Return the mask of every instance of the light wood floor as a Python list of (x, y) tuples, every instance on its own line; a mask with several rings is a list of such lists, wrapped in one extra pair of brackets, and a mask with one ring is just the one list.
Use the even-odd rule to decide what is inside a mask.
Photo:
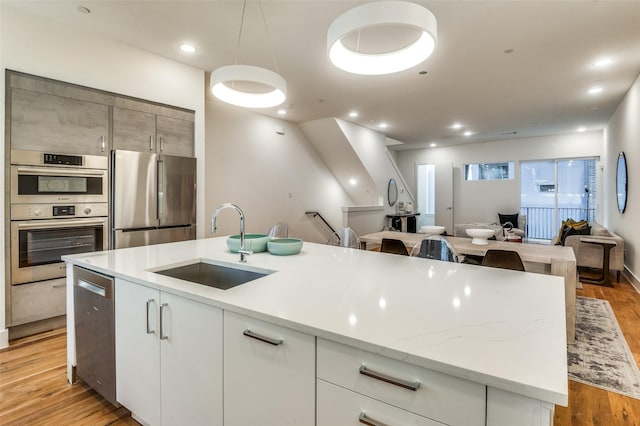
[[(10, 347), (0, 351), (0, 425), (62, 425), (138, 425), (124, 408), (116, 409), (83, 383), (71, 385), (66, 382), (66, 333), (64, 328), (33, 337), (12, 341)], [(555, 426), (595, 426), (640, 425), (640, 401), (579, 383), (569, 381), (569, 407), (556, 407)], [(636, 361), (640, 364), (640, 295), (623, 277), (620, 283), (615, 283), (613, 288), (584, 284), (584, 290), (578, 290), (578, 295), (609, 300)]]

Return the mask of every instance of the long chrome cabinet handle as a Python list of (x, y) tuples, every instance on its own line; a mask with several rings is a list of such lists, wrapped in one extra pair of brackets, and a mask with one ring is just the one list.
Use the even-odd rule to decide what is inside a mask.
[(150, 318), (149, 320), (150, 314), (150, 307), (151, 303), (155, 303), (155, 299), (150, 299), (146, 301), (146, 333), (149, 334), (154, 334), (156, 330), (151, 329), (150, 326)]
[(268, 337), (255, 333), (248, 329), (246, 329), (243, 333), (245, 336), (259, 340), (272, 345), (277, 346), (283, 344), (283, 340), (281, 339), (275, 339)]
[(100, 142), (101, 152), (105, 152), (106, 147), (105, 142), (105, 138), (103, 134), (100, 138)]
[(164, 329), (163, 324), (164, 320), (163, 316), (164, 310), (168, 305), (167, 303), (164, 303), (160, 305), (160, 323), (159, 321), (160, 327), (160, 332), (159, 334), (160, 340), (168, 340), (169, 336), (164, 334)]
[(383, 423), (372, 418), (367, 416), (365, 412), (361, 412), (359, 416), (359, 422), (366, 425), (371, 426), (389, 426), (385, 423)]
[(159, 147), (160, 152), (164, 151), (163, 138), (164, 137), (159, 137)]
[(404, 380), (395, 378), (382, 373), (372, 371), (366, 368), (366, 366), (362, 365), (359, 370), (360, 374), (394, 385), (413, 391), (417, 391), (420, 386), (420, 382), (411, 382)]
[(152, 151), (154, 150), (153, 141), (153, 137), (151, 134), (149, 137), (149, 150)]

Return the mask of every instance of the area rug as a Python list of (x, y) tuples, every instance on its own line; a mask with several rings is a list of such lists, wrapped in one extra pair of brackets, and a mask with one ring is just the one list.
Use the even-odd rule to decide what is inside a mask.
[(576, 342), (568, 345), (568, 371), (569, 379), (634, 398), (640, 399), (640, 371), (624, 338), (609, 302), (605, 300), (583, 297), (577, 297), (576, 306)]

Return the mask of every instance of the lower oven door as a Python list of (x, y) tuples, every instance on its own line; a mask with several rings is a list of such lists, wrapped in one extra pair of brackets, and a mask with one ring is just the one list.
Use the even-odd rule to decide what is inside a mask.
[(108, 242), (107, 233), (107, 217), (98, 217), (94, 218), (16, 221), (11, 222), (11, 284), (18, 284), (64, 277), (66, 272), (65, 264), (61, 260), (61, 256), (89, 252), (105, 250)]

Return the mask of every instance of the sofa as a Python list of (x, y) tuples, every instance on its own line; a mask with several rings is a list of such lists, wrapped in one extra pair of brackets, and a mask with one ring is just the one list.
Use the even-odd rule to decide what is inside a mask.
[[(577, 267), (602, 268), (603, 256), (603, 248), (593, 244), (583, 243), (579, 240), (587, 235), (568, 235), (564, 240), (564, 245), (573, 248), (576, 259)], [(624, 239), (613, 233), (597, 222), (589, 222), (590, 230), (588, 236), (611, 241), (617, 245), (610, 250), (610, 258), (609, 269), (616, 272), (618, 282), (620, 279), (620, 274), (624, 267)]]
[[(466, 232), (467, 229), (490, 229), (494, 230), (495, 239), (501, 241), (505, 240), (504, 230), (502, 225), (500, 225), (500, 216), (498, 216), (498, 220), (496, 222), (478, 223), (470, 223), (454, 224), (454, 236), (457, 237), (471, 238)], [(517, 221), (517, 226), (514, 222), (512, 225), (515, 226), (509, 231), (519, 237), (524, 238), (526, 234), (526, 215), (518, 214)]]

